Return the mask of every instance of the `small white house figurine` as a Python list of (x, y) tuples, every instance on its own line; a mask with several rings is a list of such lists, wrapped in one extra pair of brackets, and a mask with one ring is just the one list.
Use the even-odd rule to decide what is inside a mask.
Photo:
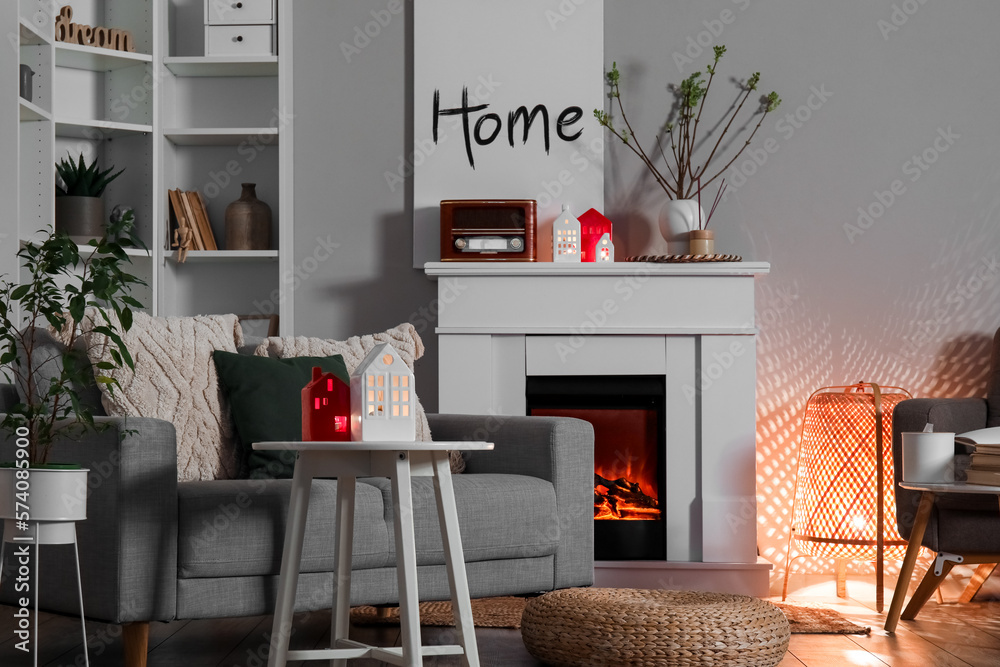
[(564, 204), (560, 214), (553, 223), (553, 262), (581, 262), (581, 225), (579, 220), (570, 213), (568, 205)]
[(396, 350), (388, 343), (382, 343), (373, 348), (351, 375), (351, 440), (356, 441), (389, 441), (414, 442), (416, 438), (414, 380), (413, 375)]
[(595, 262), (614, 262), (614, 244), (612, 243), (610, 233), (605, 232), (595, 246)]

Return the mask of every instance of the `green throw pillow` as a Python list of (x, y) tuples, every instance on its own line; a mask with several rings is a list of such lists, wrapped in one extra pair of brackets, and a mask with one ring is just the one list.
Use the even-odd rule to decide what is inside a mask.
[(301, 390), (312, 380), (312, 368), (317, 365), (325, 372), (331, 372), (349, 384), (350, 377), (341, 355), (326, 357), (299, 357), (283, 359), (242, 355), (218, 350), (212, 353), (221, 385), (228, 399), (236, 429), (248, 458), (250, 479), (292, 478), (296, 453), (287, 451), (257, 451), (252, 449), (252, 443), (266, 441), (296, 441), (301, 439)]

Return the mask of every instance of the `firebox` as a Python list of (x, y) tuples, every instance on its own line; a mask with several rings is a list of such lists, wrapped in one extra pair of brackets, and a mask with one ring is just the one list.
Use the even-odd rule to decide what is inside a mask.
[(594, 529), (595, 533), (595, 560), (664, 560), (666, 556), (666, 530), (663, 504), (665, 478), (665, 377), (640, 376), (531, 376), (526, 378), (526, 406), (528, 415), (575, 417), (593, 424), (595, 435)]

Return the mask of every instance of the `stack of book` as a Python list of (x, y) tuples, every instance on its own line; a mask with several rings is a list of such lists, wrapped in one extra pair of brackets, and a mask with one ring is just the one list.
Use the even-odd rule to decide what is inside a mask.
[(178, 189), (168, 191), (171, 207), (176, 223), (173, 246), (178, 248), (179, 260), (182, 261), (187, 250), (219, 250), (217, 246), (207, 214), (204, 202), (199, 192), (195, 191), (184, 192)]
[(975, 442), (965, 438), (957, 437), (956, 441), (971, 448), (969, 467), (965, 470), (968, 484), (1000, 486), (1000, 442)]

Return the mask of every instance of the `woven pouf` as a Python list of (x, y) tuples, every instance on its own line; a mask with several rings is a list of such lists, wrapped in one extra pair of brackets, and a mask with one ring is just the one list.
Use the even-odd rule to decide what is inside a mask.
[(554, 591), (528, 601), (522, 617), (522, 638), (529, 652), (537, 659), (556, 667), (628, 667), (696, 666), (772, 667), (781, 661), (788, 647), (790, 631), (787, 619), (777, 607), (754, 597), (718, 593), (660, 590), (577, 588)]

